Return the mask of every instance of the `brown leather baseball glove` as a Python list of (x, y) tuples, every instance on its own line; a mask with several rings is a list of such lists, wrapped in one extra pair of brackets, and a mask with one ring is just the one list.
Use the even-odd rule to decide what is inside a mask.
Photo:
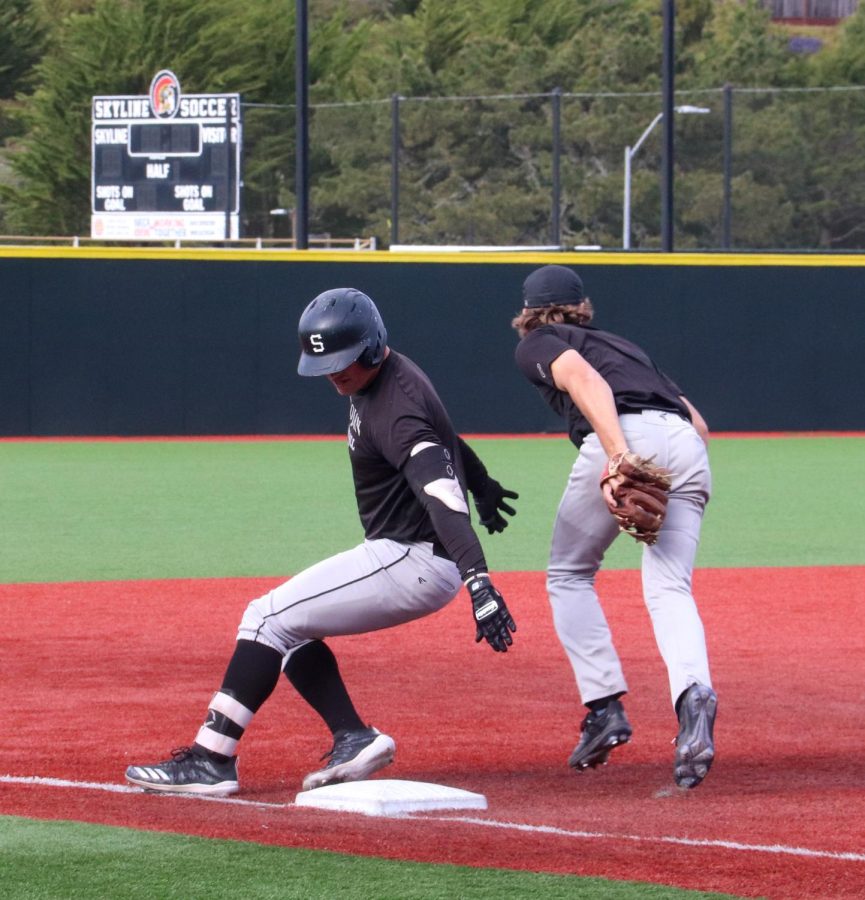
[(671, 473), (654, 463), (651, 458), (643, 458), (629, 450), (614, 455), (608, 461), (600, 482), (608, 508), (618, 523), (621, 531), (626, 532), (639, 542), (652, 545), (656, 542), (666, 514), (671, 478)]

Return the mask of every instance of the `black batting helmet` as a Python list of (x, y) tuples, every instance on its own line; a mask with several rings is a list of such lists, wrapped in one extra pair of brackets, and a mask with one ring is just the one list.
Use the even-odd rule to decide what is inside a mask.
[(326, 375), (342, 371), (356, 361), (368, 368), (373, 368), (382, 362), (387, 341), (387, 333), (376, 306), (367, 295), (353, 288), (336, 288), (321, 293), (306, 307), (299, 321), (299, 337), (302, 350), (298, 365), (298, 374), (308, 376)]

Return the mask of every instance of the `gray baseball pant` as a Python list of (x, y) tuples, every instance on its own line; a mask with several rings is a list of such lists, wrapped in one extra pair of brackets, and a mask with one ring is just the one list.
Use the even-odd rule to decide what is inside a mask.
[(249, 604), (241, 621), (237, 638), (265, 644), (285, 655), (308, 641), (339, 635), (359, 634), (399, 625), (435, 612), (449, 603), (463, 586), (458, 570), (452, 561), (434, 554), (431, 542), (403, 543), (387, 539), (366, 540), (356, 547), (315, 564)]
[[(711, 476), (706, 448), (691, 423), (673, 414), (648, 409), (640, 414), (623, 414), (619, 418), (630, 449), (670, 470), (674, 474), (667, 513), (657, 544), (644, 546), (642, 557), (642, 589), (659, 650), (667, 669), (672, 702), (692, 683), (712, 685), (703, 627), (691, 590), (692, 572), (698, 546), (703, 512), (711, 492)], [(546, 581), (556, 630), (574, 672), (583, 703), (626, 691), (628, 686), (595, 587), (595, 577), (606, 551), (620, 532), (606, 505), (598, 483), (608, 458), (593, 432), (582, 445), (557, 512)]]

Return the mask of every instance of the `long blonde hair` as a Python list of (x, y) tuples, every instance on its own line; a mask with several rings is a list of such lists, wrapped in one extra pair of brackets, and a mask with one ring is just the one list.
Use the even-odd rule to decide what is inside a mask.
[(563, 324), (586, 325), (592, 321), (594, 310), (590, 299), (586, 297), (581, 303), (562, 305), (553, 304), (542, 307), (526, 307), (512, 321), (511, 325), (523, 337), (532, 330), (542, 325), (551, 324)]

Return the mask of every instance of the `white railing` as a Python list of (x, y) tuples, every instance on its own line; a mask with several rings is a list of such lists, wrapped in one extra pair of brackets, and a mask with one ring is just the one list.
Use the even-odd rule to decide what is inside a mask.
[[(39, 236), (5, 235), (0, 234), (0, 246), (30, 246), (114, 247), (122, 246), (173, 247), (178, 249), (196, 247), (213, 247), (223, 249), (268, 249), (291, 250), (297, 249), (295, 239), (269, 238), (264, 237), (235, 239), (223, 241), (200, 241), (184, 240), (133, 242), (127, 241), (111, 241), (80, 236)], [(308, 239), (308, 249), (336, 249), (361, 251), (378, 250), (376, 236), (347, 238), (335, 238), (328, 235), (311, 235)]]

